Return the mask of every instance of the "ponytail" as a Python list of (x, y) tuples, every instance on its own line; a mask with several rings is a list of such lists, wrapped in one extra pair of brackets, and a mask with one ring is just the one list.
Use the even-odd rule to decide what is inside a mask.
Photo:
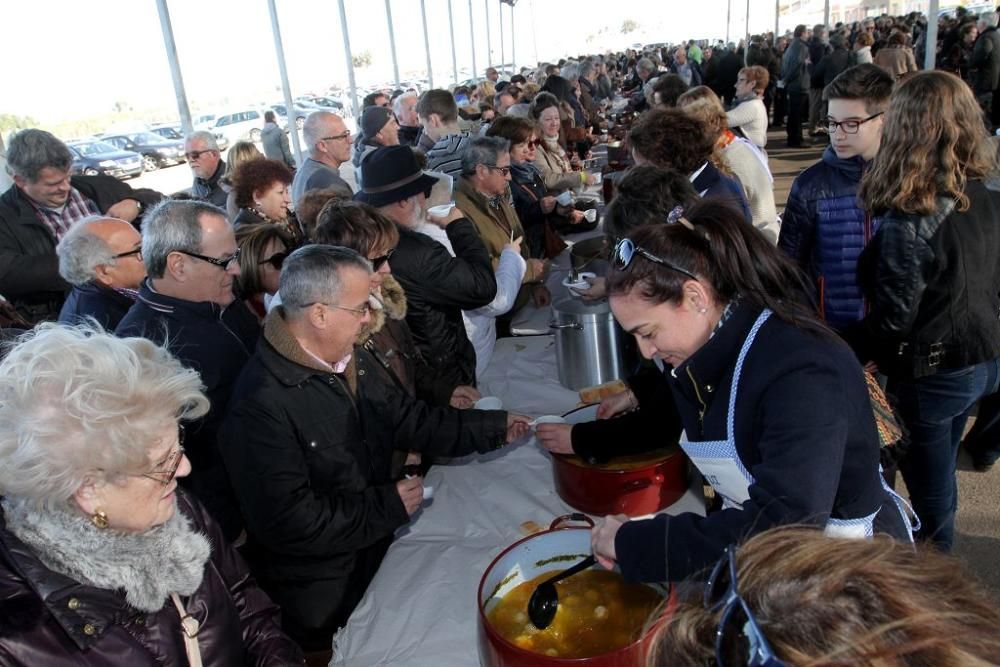
[[(713, 290), (719, 303), (727, 303), (739, 299), (774, 312), (777, 317), (798, 327), (828, 333), (828, 329), (818, 320), (802, 273), (735, 210), (726, 204), (710, 200), (703, 200), (691, 208), (680, 222), (687, 224), (647, 225), (633, 232), (630, 237), (633, 242), (647, 251), (696, 275)], [(636, 287), (642, 297), (655, 303), (681, 303), (684, 284), (688, 278), (682, 273), (650, 261), (634, 260), (624, 271), (611, 267), (608, 278), (608, 292), (612, 295), (626, 294)]]

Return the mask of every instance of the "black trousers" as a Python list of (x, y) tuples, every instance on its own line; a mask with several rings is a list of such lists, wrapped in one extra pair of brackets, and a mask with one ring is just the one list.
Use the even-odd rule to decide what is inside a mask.
[(808, 100), (808, 94), (804, 92), (796, 92), (788, 91), (788, 116), (786, 129), (788, 146), (793, 147), (801, 146), (803, 142), (802, 131), (803, 113)]
[(772, 125), (777, 126), (784, 126), (787, 109), (787, 97), (785, 89), (775, 87), (774, 91), (773, 110), (773, 120)]

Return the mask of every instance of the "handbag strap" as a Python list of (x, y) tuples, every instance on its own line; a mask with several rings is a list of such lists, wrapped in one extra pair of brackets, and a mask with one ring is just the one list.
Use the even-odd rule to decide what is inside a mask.
[(187, 613), (185, 607), (176, 593), (171, 593), (170, 596), (181, 618), (181, 623), (183, 634), (185, 649), (190, 667), (203, 667), (199, 645), (197, 637), (200, 630), (200, 623), (194, 617)]

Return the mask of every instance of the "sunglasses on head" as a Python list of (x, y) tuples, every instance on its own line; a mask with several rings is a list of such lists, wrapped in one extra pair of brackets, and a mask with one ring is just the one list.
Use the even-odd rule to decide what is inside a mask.
[(723, 655), (723, 648), (737, 642), (741, 656), (738, 664), (750, 667), (788, 667), (774, 653), (747, 603), (739, 594), (736, 561), (736, 547), (730, 545), (723, 556), (715, 566), (706, 584), (704, 594), (704, 606), (712, 612), (722, 611), (716, 631), (715, 644), (715, 656), (718, 667), (725, 667), (730, 664)]
[(612, 260), (615, 267), (618, 271), (625, 270), (638, 255), (647, 260), (682, 274), (693, 280), (699, 279), (691, 272), (678, 266), (671, 262), (657, 256), (637, 245), (630, 238), (624, 238), (617, 243), (612, 254)]
[(270, 264), (274, 270), (281, 270), (284, 262), (288, 255), (287, 251), (282, 251), (276, 253), (269, 257), (258, 262), (259, 265)]

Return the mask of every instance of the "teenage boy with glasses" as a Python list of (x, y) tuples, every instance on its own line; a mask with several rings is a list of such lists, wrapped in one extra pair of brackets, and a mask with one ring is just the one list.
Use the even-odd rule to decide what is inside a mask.
[(838, 332), (865, 315), (865, 301), (857, 281), (857, 259), (877, 230), (880, 220), (861, 207), (857, 195), (862, 177), (879, 149), (884, 112), (893, 86), (893, 79), (876, 65), (862, 64), (844, 71), (824, 90), (830, 106), (826, 123), (831, 142), (821, 161), (802, 172), (793, 183), (783, 217), (778, 245), (802, 268), (815, 288), (815, 296), (822, 318)]

